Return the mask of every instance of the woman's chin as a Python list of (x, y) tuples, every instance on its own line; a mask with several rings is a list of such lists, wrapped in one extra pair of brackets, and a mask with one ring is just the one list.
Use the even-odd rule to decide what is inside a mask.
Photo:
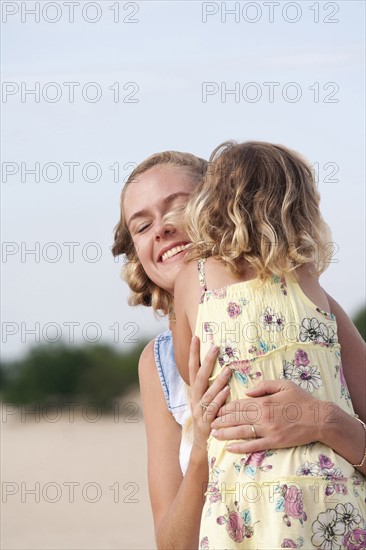
[(159, 262), (159, 275), (160, 283), (155, 281), (160, 287), (166, 290), (173, 295), (174, 293), (174, 287), (177, 275), (178, 275), (184, 264), (184, 258), (186, 254), (186, 251), (183, 251), (168, 259), (163, 262)]

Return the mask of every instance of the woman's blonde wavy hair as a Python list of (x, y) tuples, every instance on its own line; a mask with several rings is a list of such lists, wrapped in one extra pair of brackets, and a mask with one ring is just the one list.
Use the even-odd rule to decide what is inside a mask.
[(214, 256), (224, 261), (234, 273), (240, 274), (248, 263), (254, 270), (256, 278), (263, 281), (272, 275), (292, 274), (296, 277), (296, 268), (313, 261), (319, 274), (327, 268), (325, 244), (329, 242), (330, 232), (319, 210), (320, 198), (309, 163), (296, 152), (283, 146), (264, 142), (249, 141), (244, 143), (226, 142), (217, 147), (211, 155), (207, 175), (202, 184), (193, 194), (185, 211), (184, 222), (188, 235), (193, 243), (186, 256), (186, 260)]
[[(121, 193), (120, 206), (120, 219), (114, 230), (114, 242), (112, 248), (113, 256), (125, 255), (125, 264), (122, 271), (122, 276), (132, 290), (128, 301), (129, 305), (141, 305), (150, 306), (157, 312), (161, 312), (165, 315), (170, 315), (173, 310), (173, 297), (165, 290), (156, 285), (146, 274), (138, 258), (131, 235), (127, 227), (123, 209), (125, 194), (130, 184), (138, 181), (138, 177), (152, 168), (159, 166), (169, 166), (180, 167), (190, 175), (194, 183), (199, 184), (205, 175), (207, 167), (207, 161), (189, 153), (174, 151), (165, 151), (151, 156), (146, 159), (135, 168), (129, 177)], [(170, 224), (174, 218), (171, 217)]]

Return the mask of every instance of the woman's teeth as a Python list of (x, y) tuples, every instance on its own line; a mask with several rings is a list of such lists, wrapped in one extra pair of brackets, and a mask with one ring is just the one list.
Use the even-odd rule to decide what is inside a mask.
[(186, 245), (182, 245), (178, 246), (172, 248), (167, 251), (162, 255), (161, 260), (163, 262), (177, 254), (182, 251), (186, 249), (189, 245), (187, 243)]

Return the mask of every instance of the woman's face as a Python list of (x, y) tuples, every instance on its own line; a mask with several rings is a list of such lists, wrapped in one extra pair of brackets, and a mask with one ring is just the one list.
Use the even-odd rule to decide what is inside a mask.
[(190, 243), (185, 233), (180, 229), (176, 229), (172, 224), (162, 224), (163, 217), (174, 207), (186, 204), (194, 186), (191, 175), (184, 168), (177, 166), (162, 165), (150, 169), (137, 177), (128, 187), (124, 198), (123, 209), (127, 226), (131, 234), (135, 247), (137, 255), (148, 277), (161, 288), (173, 293), (176, 277), (182, 266), (185, 254), (185, 246)]

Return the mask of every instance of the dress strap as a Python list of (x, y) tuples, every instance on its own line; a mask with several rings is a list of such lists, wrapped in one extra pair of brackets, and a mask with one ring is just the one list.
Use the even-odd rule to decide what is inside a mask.
[(202, 303), (204, 298), (205, 293), (207, 290), (205, 274), (205, 264), (206, 258), (202, 258), (197, 261), (197, 263), (198, 275), (200, 284), (200, 288), (201, 292), (200, 297), (200, 303)]

